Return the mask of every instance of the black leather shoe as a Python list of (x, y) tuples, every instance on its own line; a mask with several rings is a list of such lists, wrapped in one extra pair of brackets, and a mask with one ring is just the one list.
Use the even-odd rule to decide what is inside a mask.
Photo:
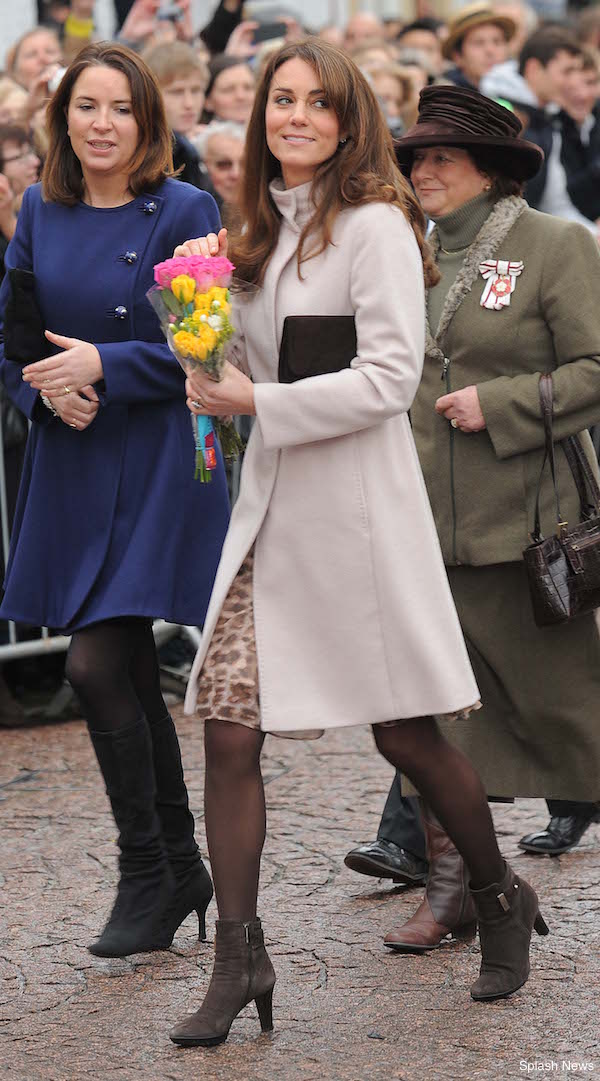
[(592, 823), (600, 822), (600, 804), (590, 804), (589, 810), (585, 814), (581, 814), (562, 817), (552, 817), (546, 829), (523, 837), (519, 842), (519, 847), (528, 853), (539, 854), (558, 855), (568, 851), (579, 843), (585, 832)]
[(387, 840), (378, 838), (376, 841), (351, 850), (345, 858), (344, 863), (350, 869), (359, 873), (380, 878), (389, 878), (394, 881), (413, 886), (426, 884), (428, 872), (428, 862)]

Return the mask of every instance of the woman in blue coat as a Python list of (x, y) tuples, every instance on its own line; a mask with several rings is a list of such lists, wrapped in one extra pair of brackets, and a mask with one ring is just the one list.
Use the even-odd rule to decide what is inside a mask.
[[(153, 282), (153, 268), (188, 236), (214, 231), (219, 225), (218, 212), (210, 195), (170, 178), (171, 144), (158, 86), (145, 64), (134, 53), (110, 42), (87, 46), (72, 63), (48, 109), (50, 147), (42, 181), (26, 191), (16, 233), (6, 255), (6, 265), (34, 271), (37, 299), (47, 330), (48, 354), (24, 370), (2, 358), (2, 377), (10, 395), (32, 420), (0, 615), (30, 625), (48, 625), (72, 634), (66, 672), (81, 701), (119, 831), (121, 874), (115, 906), (101, 937), (90, 949), (98, 955), (117, 956), (170, 945), (177, 927), (192, 910), (198, 911), (201, 937), (212, 885), (195, 843), (176, 732), (161, 695), (152, 624), (154, 616), (185, 625), (202, 623), (227, 525), (229, 509), (222, 460), (207, 486), (194, 481), (194, 441), (184, 394), (184, 374), (169, 351), (145, 293)], [(6, 279), (0, 295), (0, 311), (4, 311), (9, 289)]]

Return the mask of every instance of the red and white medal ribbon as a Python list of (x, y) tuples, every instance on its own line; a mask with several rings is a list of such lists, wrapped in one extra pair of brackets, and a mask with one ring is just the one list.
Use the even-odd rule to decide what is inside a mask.
[(484, 288), (480, 302), (480, 306), (493, 310), (499, 310), (510, 304), (510, 298), (515, 289), (516, 279), (523, 271), (524, 265), (522, 261), (489, 260), (478, 265), (480, 272), (485, 280)]

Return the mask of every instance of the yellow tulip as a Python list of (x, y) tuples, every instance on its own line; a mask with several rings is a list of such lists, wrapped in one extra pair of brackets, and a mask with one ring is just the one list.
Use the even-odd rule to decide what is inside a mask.
[(210, 298), (211, 303), (217, 301), (222, 306), (227, 303), (228, 289), (223, 287), (215, 287), (217, 286), (211, 288), (208, 295)]
[(194, 356), (195, 346), (196, 339), (194, 335), (186, 331), (178, 331), (173, 337), (173, 341), (178, 351), (179, 351), (183, 357)]
[(181, 274), (171, 280), (171, 290), (177, 299), (183, 304), (187, 304), (193, 301), (196, 291), (196, 284), (194, 279), (187, 275)]
[(216, 332), (206, 323), (201, 323), (198, 328), (198, 336), (209, 353), (216, 347), (218, 341)]

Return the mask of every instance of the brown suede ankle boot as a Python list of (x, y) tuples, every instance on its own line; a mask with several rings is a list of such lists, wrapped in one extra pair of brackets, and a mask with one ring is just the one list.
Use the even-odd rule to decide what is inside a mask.
[(501, 881), (483, 889), (471, 891), (478, 915), (482, 960), (479, 978), (471, 987), (471, 997), (477, 1001), (492, 1000), (508, 996), (520, 988), (528, 979), (530, 970), (529, 951), (531, 935), (534, 928), (539, 935), (547, 935), (549, 930), (539, 911), (538, 897), (529, 883), (515, 875), (509, 865), (505, 863), (505, 874)]
[(457, 937), (464, 938), (474, 937), (476, 929), (476, 912), (468, 887), (468, 872), (460, 855), (427, 804), (420, 798), (421, 812), (425, 833), (429, 871), (429, 875), (424, 898), (414, 915), (404, 924), (391, 930), (384, 938), (384, 945), (399, 952), (421, 953), (438, 947), (451, 932)]
[(248, 1003), (255, 999), (262, 1031), (272, 1031), (272, 995), (276, 977), (274, 970), (265, 948), (260, 919), (245, 923), (229, 920), (216, 921), (215, 962), (207, 994), (199, 1010), (183, 1019), (169, 1033), (171, 1040), (178, 1045), (212, 1047), (226, 1041), (233, 1020)]

